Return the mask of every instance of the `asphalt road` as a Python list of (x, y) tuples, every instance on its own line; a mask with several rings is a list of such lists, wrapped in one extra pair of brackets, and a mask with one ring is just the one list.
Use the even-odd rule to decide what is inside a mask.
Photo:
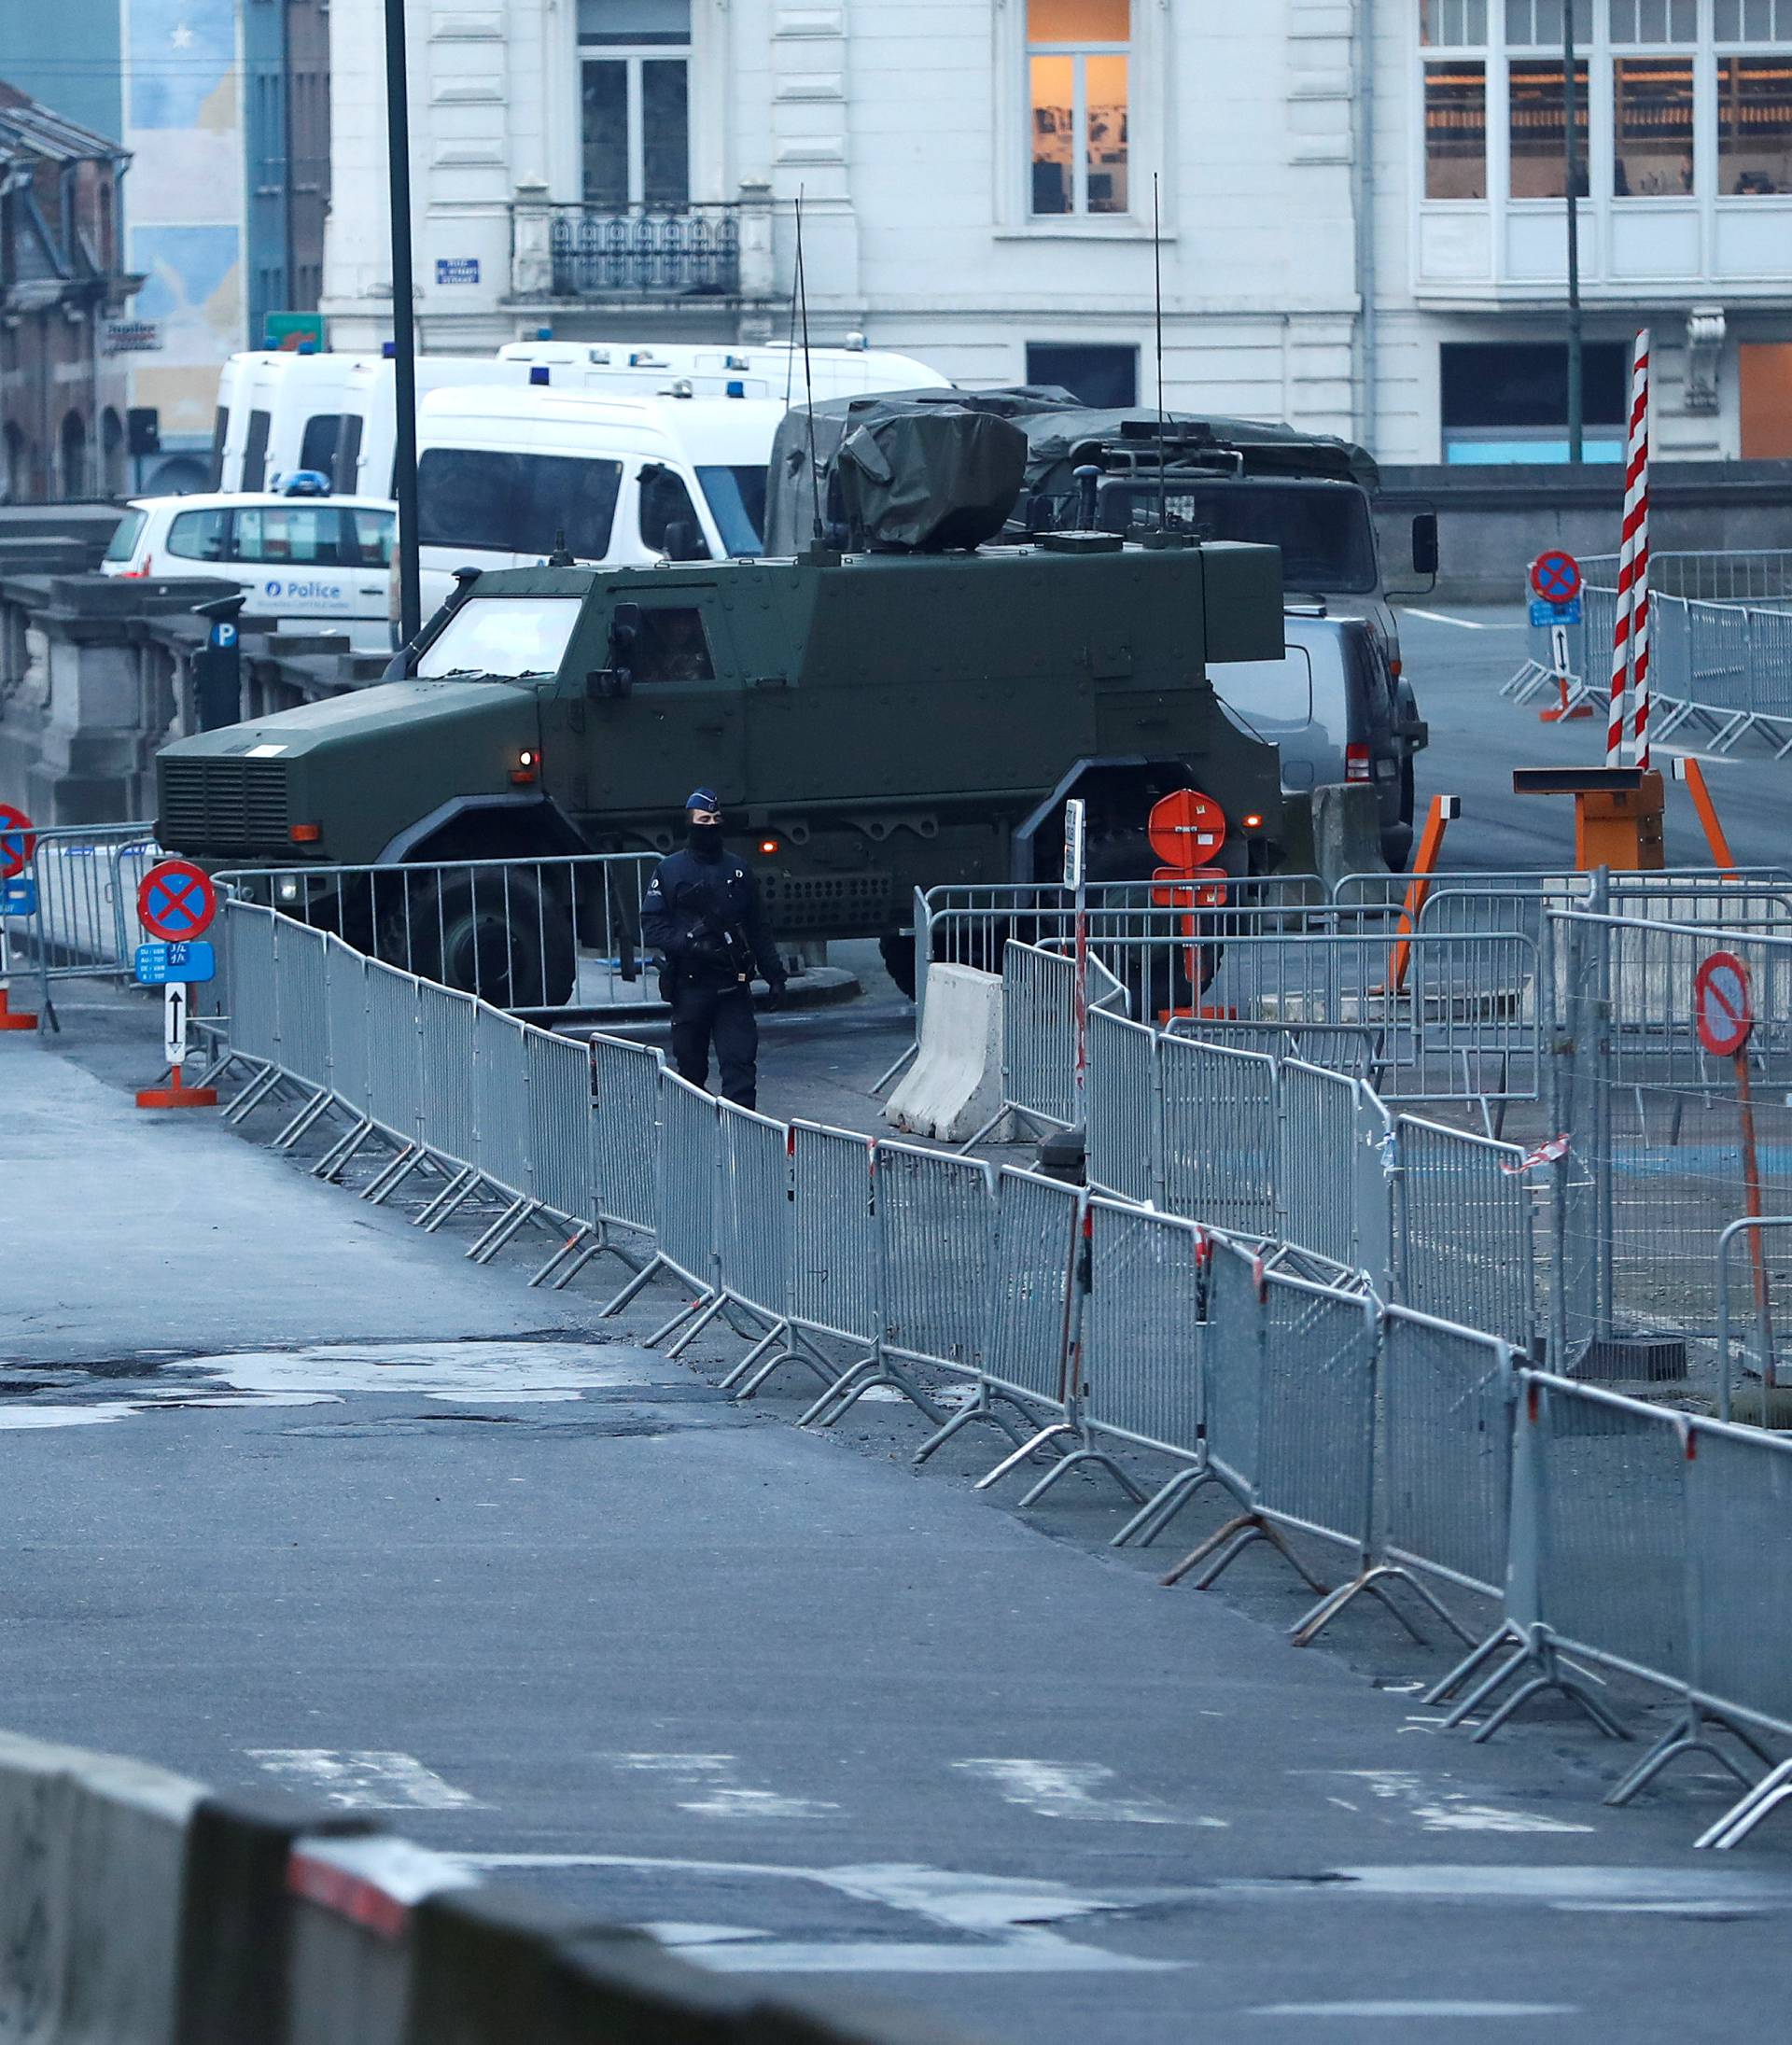
[[(1603, 765), (1605, 737), (1603, 716), (1559, 725), (1540, 722), (1536, 707), (1517, 708), (1496, 693), (1525, 657), (1529, 643), (1521, 608), (1477, 609), (1446, 606), (1401, 612), (1402, 652), (1432, 734), (1430, 746), (1418, 761), (1417, 786), (1421, 808), (1433, 792), (1462, 796), (1463, 816), (1447, 833), (1443, 865), (1460, 870), (1571, 871), (1574, 836), (1572, 799), (1563, 795), (1514, 797), (1510, 775), (1516, 766)], [(1716, 760), (1701, 753), (1711, 791), (1738, 864), (1775, 866), (1792, 858), (1786, 803), (1789, 768), (1777, 763), (1756, 743), (1736, 755)], [(1710, 854), (1684, 784), (1669, 783), (1666, 825), (1667, 859), (1674, 865), (1709, 865)], [(1664, 768), (1676, 752), (1697, 749), (1696, 738), (1655, 748), (1656, 764)]]
[[(910, 1473), (919, 1424), (901, 1405), (864, 1405), (835, 1437), (795, 1433), (796, 1381), (744, 1410), (714, 1390), (738, 1345), (724, 1338), (675, 1365), (638, 1346), (672, 1295), (601, 1322), (599, 1276), (575, 1296), (528, 1292), (523, 1257), (478, 1272), (448, 1236), (426, 1237), (216, 1124), (138, 1116), (123, 1089), (155, 1056), (150, 1012), (69, 1004), (62, 1049), (0, 1040), (0, 1162), (11, 1198), (0, 1406), (0, 1522), (13, 1564), (0, 1591), (0, 1724), (149, 1758), (224, 1786), (279, 1785), (363, 1809), (483, 1871), (658, 1931), (705, 1966), (760, 1976), (780, 1992), (918, 2005), (974, 2037), (1032, 2041), (1229, 2038), (1679, 2040), (1783, 2038), (1792, 1835), (1771, 1825), (1736, 1855), (1696, 1856), (1688, 1842), (1726, 1793), (1694, 1768), (1627, 1813), (1598, 1800), (1629, 1756), (1550, 1709), (1486, 1749), (1442, 1731), (1416, 1693), (1443, 1657), (1409, 1647), (1373, 1610), (1349, 1614), (1321, 1651), (1295, 1651), (1281, 1630), (1301, 1604), (1272, 1555), (1254, 1550), (1214, 1596), (1156, 1587), (1168, 1551), (1109, 1552), (1119, 1507), (1097, 1483), (1065, 1483), (1029, 1522), (969, 1489), (981, 1444)], [(863, 1046), (817, 1017), (817, 1057), (841, 1088)]]

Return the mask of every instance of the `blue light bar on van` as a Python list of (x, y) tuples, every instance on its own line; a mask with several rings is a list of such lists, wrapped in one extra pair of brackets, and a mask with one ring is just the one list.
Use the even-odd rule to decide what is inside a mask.
[(725, 385), (726, 396), (731, 399), (745, 399), (746, 389), (744, 382), (738, 379), (730, 379)]
[(397, 349), (395, 341), (386, 341), (382, 343), (382, 357), (386, 359), (392, 359), (396, 357)]
[(536, 365), (530, 367), (529, 381), (532, 385), (548, 385), (551, 382), (551, 369), (544, 365)]
[(539, 341), (549, 341), (553, 339), (553, 329), (549, 326), (540, 326), (536, 330), (535, 338)]

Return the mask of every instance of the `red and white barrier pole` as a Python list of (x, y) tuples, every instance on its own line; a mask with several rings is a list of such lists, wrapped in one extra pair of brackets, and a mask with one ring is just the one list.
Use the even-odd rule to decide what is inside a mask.
[[(1633, 358), (1609, 709), (1606, 765), (1620, 766), (1626, 730), (1627, 697), (1634, 673), (1638, 697), (1638, 740), (1641, 748), (1646, 714), (1647, 641), (1647, 477), (1649, 331), (1638, 332)], [(1642, 571), (1642, 608), (1637, 603), (1639, 564)]]

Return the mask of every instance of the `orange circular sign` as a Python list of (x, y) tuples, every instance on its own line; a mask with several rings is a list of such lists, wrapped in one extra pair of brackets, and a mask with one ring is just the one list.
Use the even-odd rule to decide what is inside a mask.
[(1196, 790), (1179, 790), (1160, 799), (1150, 811), (1147, 834), (1154, 852), (1167, 864), (1184, 874), (1214, 863), (1226, 837), (1226, 823), (1219, 803)]

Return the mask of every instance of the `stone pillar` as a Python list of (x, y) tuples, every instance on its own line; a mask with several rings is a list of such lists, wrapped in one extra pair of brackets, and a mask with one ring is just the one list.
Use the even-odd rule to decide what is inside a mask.
[[(743, 179), (739, 187), (739, 295), (748, 309), (742, 314), (740, 340), (747, 341), (770, 339), (770, 315), (765, 309), (776, 295), (771, 182), (764, 179)], [(750, 323), (765, 329), (763, 333), (746, 331)]]
[(553, 264), (551, 240), (552, 214), (549, 185), (536, 177), (517, 182), (513, 200), (511, 288), (513, 299), (525, 302), (544, 301), (553, 297)]

